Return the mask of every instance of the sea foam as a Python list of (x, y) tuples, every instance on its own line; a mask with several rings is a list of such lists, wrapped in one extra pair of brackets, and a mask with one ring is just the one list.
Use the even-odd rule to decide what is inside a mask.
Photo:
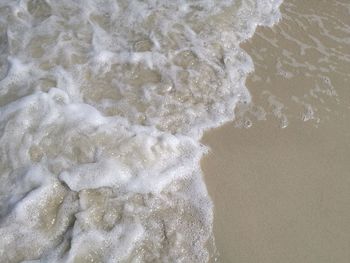
[(36, 0), (7, 1), (0, 1), (0, 108), (0, 220), (0, 262), (205, 262), (209, 261), (208, 242), (212, 236), (213, 206), (202, 178), (199, 159), (208, 151), (199, 141), (204, 131), (233, 119), (236, 104), (250, 102), (250, 96), (244, 84), (246, 77), (254, 68), (250, 58), (238, 45), (253, 35), (257, 25), (273, 25), (280, 17), (278, 8), (282, 0), (235, 0), (160, 1), (64, 0), (60, 1)]

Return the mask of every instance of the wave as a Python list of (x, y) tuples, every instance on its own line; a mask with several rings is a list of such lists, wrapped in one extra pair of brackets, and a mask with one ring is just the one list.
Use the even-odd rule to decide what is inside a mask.
[(205, 262), (209, 260), (207, 245), (212, 236), (213, 205), (205, 187), (200, 167), (200, 158), (209, 150), (199, 142), (203, 132), (234, 119), (234, 109), (240, 103), (248, 103), (251, 97), (245, 86), (245, 78), (254, 68), (249, 56), (239, 47), (240, 43), (251, 37), (258, 25), (271, 26), (280, 19), (279, 7), (282, 0), (209, 0), (143, 1), (81, 0), (71, 1), (25, 0), (21, 1), (1, 1), (0, 6), (1, 65), (0, 70), (0, 152), (0, 182), (0, 258), (2, 262)]

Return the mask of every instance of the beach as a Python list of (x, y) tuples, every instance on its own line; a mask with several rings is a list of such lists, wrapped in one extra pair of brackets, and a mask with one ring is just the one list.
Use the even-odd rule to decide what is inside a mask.
[(258, 28), (254, 36), (242, 45), (254, 62), (255, 70), (248, 78), (246, 85), (252, 96), (253, 105), (236, 110), (237, 120), (205, 134), (202, 143), (210, 147), (210, 153), (201, 161), (209, 193), (214, 203), (214, 229), (217, 252), (216, 262), (272, 263), (283, 262), (305, 262), (309, 263), (350, 262), (350, 208), (350, 161), (350, 114), (349, 110), (350, 94), (350, 63), (349, 58), (350, 48), (349, 33), (350, 19), (348, 15), (350, 6), (347, 1), (305, 1), (287, 0), (281, 6), (282, 20), (272, 28), (262, 27)]
[(220, 262), (227, 263), (350, 262), (350, 187), (349, 171), (350, 85), (350, 5), (348, 0), (161, 0), (74, 0), (1, 0), (0, 9), (0, 263), (67, 263), (99, 262), (104, 263), (193, 263)]

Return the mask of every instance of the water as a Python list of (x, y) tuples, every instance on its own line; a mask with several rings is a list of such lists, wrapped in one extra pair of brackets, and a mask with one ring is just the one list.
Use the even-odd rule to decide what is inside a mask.
[[(282, 18), (274, 27), (259, 27), (253, 37), (241, 45), (254, 60), (254, 72), (247, 78), (246, 85), (252, 97), (252, 103), (236, 113), (235, 121), (213, 131), (207, 132), (202, 141), (211, 148), (211, 153), (203, 158), (202, 167), (209, 193), (215, 205), (214, 233), (217, 248), (220, 253), (219, 262), (311, 263), (350, 262), (350, 256), (347, 244), (350, 244), (350, 231), (348, 225), (350, 218), (348, 200), (350, 200), (349, 160), (350, 152), (350, 74), (350, 15), (350, 0), (310, 0), (306, 1), (294, 0), (286, 0), (280, 7)], [(235, 126), (245, 127), (250, 129), (240, 129)]]
[(301, 120), (313, 126), (322, 128), (322, 125), (340, 115), (347, 115), (349, 107), (349, 96), (346, 88), (349, 84), (349, 71), (350, 67), (349, 44), (350, 21), (349, 14), (350, 2), (346, 0), (327, 1), (323, 0), (319, 1), (315, 0), (309, 1), (286, 0), (281, 7), (282, 19), (274, 27), (256, 31), (255, 36), (242, 45), (251, 56), (255, 66), (253, 77), (247, 80), (247, 85), (254, 101), (240, 112), (236, 114), (236, 126), (244, 126), (244, 120), (249, 117), (252, 121), (276, 118), (280, 127), (296, 124)]
[(162, 1), (111, 1), (48, 1), (42, 0), (4, 1), (0, 1), (0, 135), (0, 220), (0, 262), (207, 262), (209, 258), (208, 247), (212, 241), (213, 206), (203, 181), (199, 161), (207, 149), (199, 141), (204, 131), (233, 119), (236, 105), (250, 103), (250, 95), (244, 85), (246, 77), (253, 69), (252, 60), (238, 45), (253, 34), (257, 25), (271, 26), (280, 19), (278, 8), (282, 0)]

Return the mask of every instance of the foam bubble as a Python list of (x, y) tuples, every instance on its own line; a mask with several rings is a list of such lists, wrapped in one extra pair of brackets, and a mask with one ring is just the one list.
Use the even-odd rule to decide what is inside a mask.
[(249, 56), (239, 48), (239, 44), (253, 34), (257, 25), (271, 25), (279, 19), (278, 7), (282, 1), (266, 0), (136, 1), (71, 1), (26, 0), (22, 1), (1, 1), (0, 6), (0, 29), (6, 28), (6, 40), (0, 48), (5, 51), (4, 68), (0, 68), (0, 155), (1, 188), (0, 223), (0, 262), (84, 262), (91, 261), (114, 262), (208, 262), (207, 244), (212, 234), (213, 208), (202, 178), (199, 162), (207, 150), (199, 141), (204, 131), (234, 118), (236, 104), (249, 102), (250, 96), (244, 85), (246, 76), (253, 70), (253, 64)]

